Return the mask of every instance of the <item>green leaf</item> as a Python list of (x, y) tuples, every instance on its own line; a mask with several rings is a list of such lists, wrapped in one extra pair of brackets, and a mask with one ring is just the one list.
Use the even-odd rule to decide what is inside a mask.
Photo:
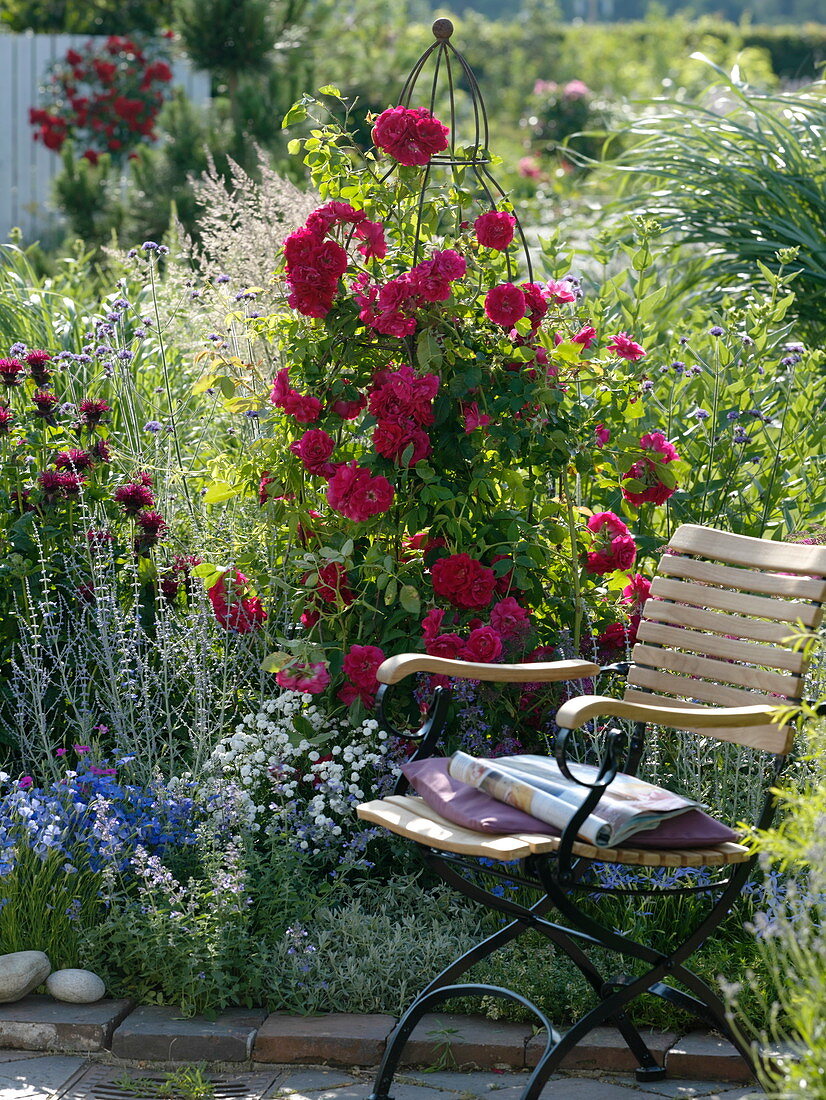
[(218, 387), (223, 396), (228, 399), (234, 398), (236, 391), (236, 386), (232, 379), (225, 376), (223, 376), (216, 379)]
[(341, 99), (341, 90), (332, 84), (328, 84), (318, 89), (318, 94), (321, 95), (333, 96)]
[(279, 672), (287, 663), (293, 659), (290, 654), (282, 651), (277, 651), (266, 656), (262, 661), (260, 665), (261, 671), (273, 673)]
[(215, 481), (206, 490), (203, 497), (204, 502), (208, 504), (219, 503), (230, 499), (238, 495), (238, 489), (226, 482), (220, 481)]
[(301, 141), (298, 139), (291, 139), (288, 143), (287, 147), (289, 155), (295, 155), (299, 153), (301, 149)]
[(291, 107), (282, 120), (282, 128), (286, 128), (304, 120), (307, 118), (307, 110), (303, 104), (297, 103)]
[(421, 604), (420, 595), (414, 586), (407, 584), (401, 587), (399, 594), (399, 601), (404, 610), (413, 615), (419, 615)]
[(291, 719), (294, 732), (289, 736), (290, 743), (296, 746), (303, 740), (311, 741), (317, 735), (317, 731), (306, 717), (300, 714), (294, 714)]
[(387, 607), (395, 603), (398, 591), (398, 583), (395, 578), (391, 577), (387, 585), (384, 595), (384, 602)]

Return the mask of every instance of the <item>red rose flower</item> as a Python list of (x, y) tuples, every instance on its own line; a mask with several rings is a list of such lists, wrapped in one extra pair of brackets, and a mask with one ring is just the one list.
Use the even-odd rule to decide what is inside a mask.
[(493, 210), (479, 216), (474, 223), (474, 227), (478, 241), (482, 246), (501, 251), (506, 249), (513, 242), (516, 218), (507, 212)]
[(464, 647), (463, 656), (465, 660), (487, 663), (495, 662), (501, 655), (503, 649), (502, 638), (491, 626), (481, 626), (472, 630)]
[(341, 697), (350, 702), (358, 697), (366, 707), (372, 706), (378, 686), (376, 672), (385, 659), (385, 654), (379, 647), (368, 645), (353, 645), (343, 660), (342, 670), (351, 682), (344, 687), (350, 689)]
[(461, 637), (455, 633), (447, 633), (424, 639), (427, 655), (449, 659), (463, 659), (465, 651), (465, 643)]
[(402, 165), (411, 166), (421, 166), (429, 163), (433, 155), (446, 150), (448, 143), (448, 129), (426, 109), (398, 106), (384, 110), (376, 119), (371, 135), (376, 146), (386, 152)]
[(293, 664), (279, 671), (276, 675), (276, 682), (286, 690), (292, 690), (308, 694), (320, 694), (329, 686), (330, 678), (326, 665), (322, 662), (318, 662), (307, 665)]
[(636, 545), (626, 525), (613, 512), (601, 512), (590, 517), (587, 523), (588, 529), (595, 534), (596, 549), (588, 553), (585, 568), (586, 572), (594, 574), (604, 574), (618, 570), (628, 570), (636, 558)]
[[(417, 426), (414, 420), (402, 421), (379, 421), (373, 433), (372, 440), (376, 452), (396, 463), (409, 467), (428, 456), (432, 450), (430, 439), (426, 432)], [(407, 449), (412, 446), (412, 451), (404, 464), (403, 457)]]
[(491, 601), (496, 583), (493, 571), (465, 553), (460, 553), (437, 560), (431, 568), (431, 576), (434, 592), (447, 599), (456, 606), (465, 609), (486, 607)]
[(619, 357), (627, 359), (631, 361), (636, 361), (644, 357), (646, 353), (642, 346), (637, 343), (625, 332), (621, 332), (609, 338), (610, 342), (607, 345), (607, 350), (612, 351)]
[(326, 431), (319, 429), (310, 429), (303, 434), (300, 440), (293, 442), (289, 448), (291, 452), (299, 457), (309, 473), (330, 478), (336, 467), (328, 461), (335, 447), (335, 442)]
[(327, 499), (330, 507), (347, 518), (357, 522), (362, 522), (376, 515), (386, 512), (393, 503), (394, 491), (388, 480), (382, 476), (374, 476), (366, 469), (357, 465), (355, 460), (347, 464), (341, 464), (327, 485)]
[(518, 637), (529, 629), (530, 623), (530, 613), (527, 609), (522, 607), (514, 597), (507, 597), (494, 604), (490, 614), (490, 626), (504, 639), (508, 639)]
[(346, 570), (341, 563), (332, 562), (318, 569), (318, 580), (316, 588), (316, 596), (324, 603), (335, 604), (342, 603), (348, 606), (355, 598), (355, 594), (350, 586)]
[[(659, 432), (645, 433), (640, 440), (640, 446), (643, 451), (649, 452), (632, 465), (625, 476), (621, 485), (623, 497), (635, 506), (648, 502), (661, 505), (674, 494), (676, 488), (666, 485), (660, 478), (659, 473), (663, 466), (678, 459), (679, 455), (673, 445)], [(627, 480), (643, 484), (641, 488), (632, 488), (626, 485)]]
[(267, 614), (258, 598), (245, 596), (247, 578), (237, 570), (231, 569), (224, 573), (214, 585), (207, 591), (217, 622), (226, 629), (242, 634), (248, 633), (260, 627), (267, 618)]
[(491, 321), (505, 328), (511, 328), (527, 313), (527, 302), (524, 292), (511, 283), (505, 283), (494, 287), (487, 293), (484, 306), (486, 314)]

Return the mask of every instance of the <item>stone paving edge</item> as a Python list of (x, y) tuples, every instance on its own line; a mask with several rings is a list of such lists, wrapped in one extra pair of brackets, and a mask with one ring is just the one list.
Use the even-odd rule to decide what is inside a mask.
[[(109, 1052), (116, 1057), (139, 1057), (154, 1061), (201, 1062), (218, 1060), (238, 1065), (311, 1064), (370, 1067), (377, 1065), (396, 1020), (393, 1016), (334, 1013), (323, 1016), (295, 1016), (252, 1009), (226, 1009), (213, 1020), (197, 1017), (182, 1019), (174, 1009), (155, 1006), (135, 1007), (131, 1001), (106, 999), (93, 1005), (72, 1005), (31, 994), (19, 1001), (0, 1005), (0, 1049), (71, 1053)], [(469, 1068), (522, 1070), (534, 1066), (544, 1046), (544, 1037), (528, 1025), (492, 1021), (483, 1017), (434, 1014), (421, 1020), (402, 1059), (402, 1066), (448, 1064)], [(694, 1030), (681, 1035), (644, 1031), (646, 1041), (673, 1078), (741, 1083), (750, 1081), (748, 1070), (734, 1047), (719, 1035)], [(563, 1063), (562, 1072), (593, 1071), (630, 1072), (635, 1066), (619, 1033), (610, 1028), (595, 1029)]]

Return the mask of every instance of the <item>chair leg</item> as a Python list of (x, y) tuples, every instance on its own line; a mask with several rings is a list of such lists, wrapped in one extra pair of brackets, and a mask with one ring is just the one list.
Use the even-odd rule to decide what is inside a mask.
[(513, 991), (494, 986), (477, 983), (443, 986), (420, 995), (407, 1010), (388, 1039), (384, 1055), (378, 1069), (373, 1089), (368, 1100), (392, 1100), (388, 1091), (391, 1086), (403, 1049), (416, 1026), (424, 1015), (437, 1005), (455, 997), (468, 996), (495, 996), (514, 1001), (534, 1013), (546, 1029), (548, 1036), (546, 1052), (560, 1041), (560, 1037), (544, 1013), (528, 999)]

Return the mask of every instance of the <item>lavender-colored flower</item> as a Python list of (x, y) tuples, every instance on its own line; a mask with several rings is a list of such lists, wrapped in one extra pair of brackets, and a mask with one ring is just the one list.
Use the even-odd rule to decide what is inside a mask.
[(129, 301), (123, 298), (119, 298), (112, 303), (112, 308), (117, 310), (121, 310), (126, 309), (130, 307)]
[(230, 282), (231, 280), (229, 275), (225, 273), (222, 273), (217, 276), (215, 280), (216, 284), (225, 284)]
[(168, 246), (164, 245), (159, 245), (157, 249), (159, 255), (168, 255), (170, 250)]
[(152, 241), (146, 241), (141, 246), (141, 250), (149, 252), (158, 250), (159, 246), (156, 242)]
[(693, 417), (699, 421), (706, 421), (711, 415), (709, 411), (700, 407), (697, 407), (688, 414), (688, 415)]
[(162, 423), (158, 421), (148, 421), (144, 426), (144, 431), (152, 433), (156, 433), (161, 431), (163, 427)]
[(734, 430), (733, 442), (736, 444), (745, 444), (750, 442), (750, 436), (739, 426)]
[(130, 248), (127, 253), (127, 258), (132, 259), (137, 256), (138, 252), (136, 248)]
[(684, 346), (688, 344), (690, 342), (689, 341), (688, 337), (683, 336), (679, 338), (679, 344)]
[(646, 379), (641, 383), (641, 388), (642, 392), (649, 392), (653, 390), (654, 384), (653, 380)]
[(710, 335), (718, 337), (724, 335), (724, 330), (720, 325), (714, 325), (709, 331)]
[(675, 361), (671, 363), (671, 368), (676, 374), (682, 374), (685, 370), (685, 363), (681, 361)]
[(741, 341), (743, 345), (749, 347), (754, 345), (754, 340), (747, 334), (743, 334), (741, 337)]
[(726, 415), (727, 420), (731, 421), (739, 419), (740, 413), (735, 410), (730, 410)]
[(122, 318), (122, 314), (116, 311), (112, 311), (106, 314), (106, 320), (114, 324), (120, 322)]
[(143, 328), (136, 328), (133, 333), (133, 336), (138, 339), (144, 338), (147, 334)]

